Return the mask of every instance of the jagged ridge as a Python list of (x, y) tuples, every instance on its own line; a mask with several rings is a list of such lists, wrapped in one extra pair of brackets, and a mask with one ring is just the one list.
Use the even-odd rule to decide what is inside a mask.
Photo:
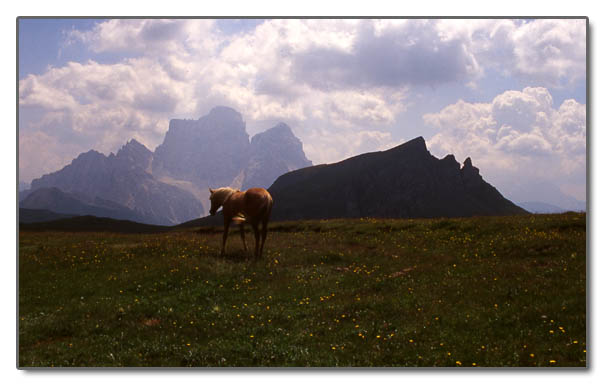
[(440, 160), (430, 154), (422, 137), (418, 137), (406, 143), (385, 151), (362, 154), (334, 164), (309, 167), (288, 173), (278, 178), (269, 190), (275, 201), (272, 217), (277, 220), (360, 217), (418, 218), (427, 217), (461, 217), (479, 215), (501, 215), (527, 213), (503, 197), (493, 186), (485, 182), (468, 157), (462, 169), (452, 154)]

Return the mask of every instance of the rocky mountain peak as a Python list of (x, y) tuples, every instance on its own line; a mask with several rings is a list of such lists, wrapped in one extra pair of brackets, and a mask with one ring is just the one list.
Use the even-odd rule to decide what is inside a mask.
[(467, 157), (464, 162), (463, 165), (462, 169), (462, 173), (466, 175), (475, 175), (479, 176), (479, 170), (477, 167), (473, 166), (472, 161), (470, 157)]
[(291, 128), (282, 122), (267, 130), (254, 136), (250, 139), (246, 130), (246, 126), (241, 114), (230, 107), (216, 106), (206, 115), (197, 120), (174, 119), (170, 121), (170, 126), (163, 143), (155, 150), (153, 161), (153, 174), (165, 181), (172, 180), (182, 184), (191, 183), (192, 189), (201, 192), (207, 191), (207, 187), (228, 186), (239, 188), (246, 188), (254, 186), (268, 187), (279, 175), (311, 164), (304, 154), (302, 143), (294, 134)]
[(276, 137), (278, 136), (287, 137), (294, 137), (294, 135), (290, 127), (286, 124), (282, 122), (280, 122), (275, 126), (265, 131), (263, 134), (269, 134)]
[(72, 159), (72, 164), (75, 163), (80, 163), (84, 162), (88, 163), (103, 160), (106, 158), (105, 155), (95, 150), (92, 150), (92, 149), (87, 152), (79, 154), (78, 157), (73, 160)]
[(151, 165), (153, 157), (153, 153), (142, 144), (134, 139), (130, 139), (118, 152), (116, 158), (121, 165), (122, 166), (128, 168), (139, 168), (147, 172), (151, 172)]
[(232, 121), (235, 122), (242, 122), (243, 124), (243, 119), (241, 114), (232, 108), (225, 106), (217, 106), (212, 108), (208, 114), (208, 115), (202, 117), (199, 119), (209, 118), (226, 122)]
[(290, 127), (284, 123), (280, 123), (275, 126), (261, 133), (255, 135), (251, 141), (251, 155), (245, 173), (245, 178), (242, 184), (242, 188), (245, 189), (252, 187), (262, 187), (267, 188), (283, 173), (308, 166), (311, 166), (311, 162), (307, 159), (303, 149), (302, 143), (293, 133)]
[(118, 154), (122, 151), (146, 151), (151, 153), (152, 152), (148, 149), (142, 144), (135, 139), (133, 139), (135, 138), (131, 139), (124, 145), (122, 147), (118, 152)]
[(441, 161), (447, 164), (457, 164), (459, 169), (459, 164), (455, 158), (455, 156), (451, 154), (449, 154), (445, 156)]
[(430, 155), (430, 154), (427, 148), (426, 143), (423, 137), (419, 136), (399, 146), (400, 150), (402, 150), (408, 153), (421, 154), (426, 155)]
[(290, 127), (284, 123), (280, 123), (275, 126), (263, 132), (259, 133), (252, 137), (251, 142), (253, 147), (265, 146), (271, 144), (286, 146), (294, 146), (302, 148), (302, 143), (293, 133)]
[(205, 212), (203, 205), (208, 203), (208, 187), (231, 186), (238, 188), (256, 186), (269, 187), (277, 177), (289, 171), (311, 165), (304, 153), (302, 143), (285, 123), (280, 123), (265, 132), (255, 135), (251, 143), (242, 115), (231, 107), (217, 106), (198, 119), (172, 119), (162, 144), (152, 152), (135, 139), (131, 139), (119, 149), (117, 153), (106, 156), (94, 150), (81, 154), (63, 169), (32, 181), (32, 190), (47, 187), (55, 187), (68, 194), (80, 192), (88, 197), (109, 200), (139, 213), (143, 222), (159, 224), (173, 224), (196, 217)]
[(156, 148), (153, 160), (153, 174), (162, 177), (168, 176), (173, 179), (191, 182), (195, 185), (204, 186), (227, 186), (244, 167), (249, 154), (249, 137), (245, 129), (245, 124), (240, 113), (229, 107), (219, 106), (214, 108), (206, 115), (197, 120), (174, 119), (170, 121), (169, 129), (162, 144)]
[(467, 157), (464, 162), (464, 165), (461, 170), (461, 175), (465, 185), (468, 189), (473, 190), (477, 190), (482, 189), (485, 184), (486, 184), (483, 179), (479, 172), (478, 168), (472, 165), (471, 157)]

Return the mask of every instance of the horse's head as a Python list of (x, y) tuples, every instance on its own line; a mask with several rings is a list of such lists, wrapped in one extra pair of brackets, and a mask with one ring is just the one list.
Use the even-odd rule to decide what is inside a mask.
[(209, 212), (213, 217), (222, 204), (223, 202), (218, 199), (217, 195), (215, 195), (216, 190), (211, 189), (209, 188), (210, 193), (210, 197), (209, 198), (211, 202), (211, 207)]
[(222, 187), (224, 188), (210, 189), (209, 187), (210, 194), (211, 208), (209, 212), (211, 215), (215, 215), (217, 211), (233, 193), (238, 191), (229, 187)]

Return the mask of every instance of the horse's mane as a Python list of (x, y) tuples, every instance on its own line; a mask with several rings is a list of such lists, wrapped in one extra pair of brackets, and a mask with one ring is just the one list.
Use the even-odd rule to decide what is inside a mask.
[(216, 200), (221, 203), (221, 206), (229, 196), (234, 193), (239, 191), (239, 190), (228, 187), (222, 187), (214, 190), (210, 197), (211, 200)]

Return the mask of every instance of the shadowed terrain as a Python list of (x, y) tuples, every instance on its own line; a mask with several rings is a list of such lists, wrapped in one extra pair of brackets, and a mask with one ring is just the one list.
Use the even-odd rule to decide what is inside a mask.
[(230, 236), (225, 259), (219, 258), (222, 227), (180, 228), (161, 233), (69, 232), (20, 230), (19, 240), (19, 366), (364, 366), (499, 366), (586, 366), (586, 214), (565, 214), (426, 219), (342, 219), (271, 223), (263, 260), (254, 263), (244, 251), (236, 231)]

